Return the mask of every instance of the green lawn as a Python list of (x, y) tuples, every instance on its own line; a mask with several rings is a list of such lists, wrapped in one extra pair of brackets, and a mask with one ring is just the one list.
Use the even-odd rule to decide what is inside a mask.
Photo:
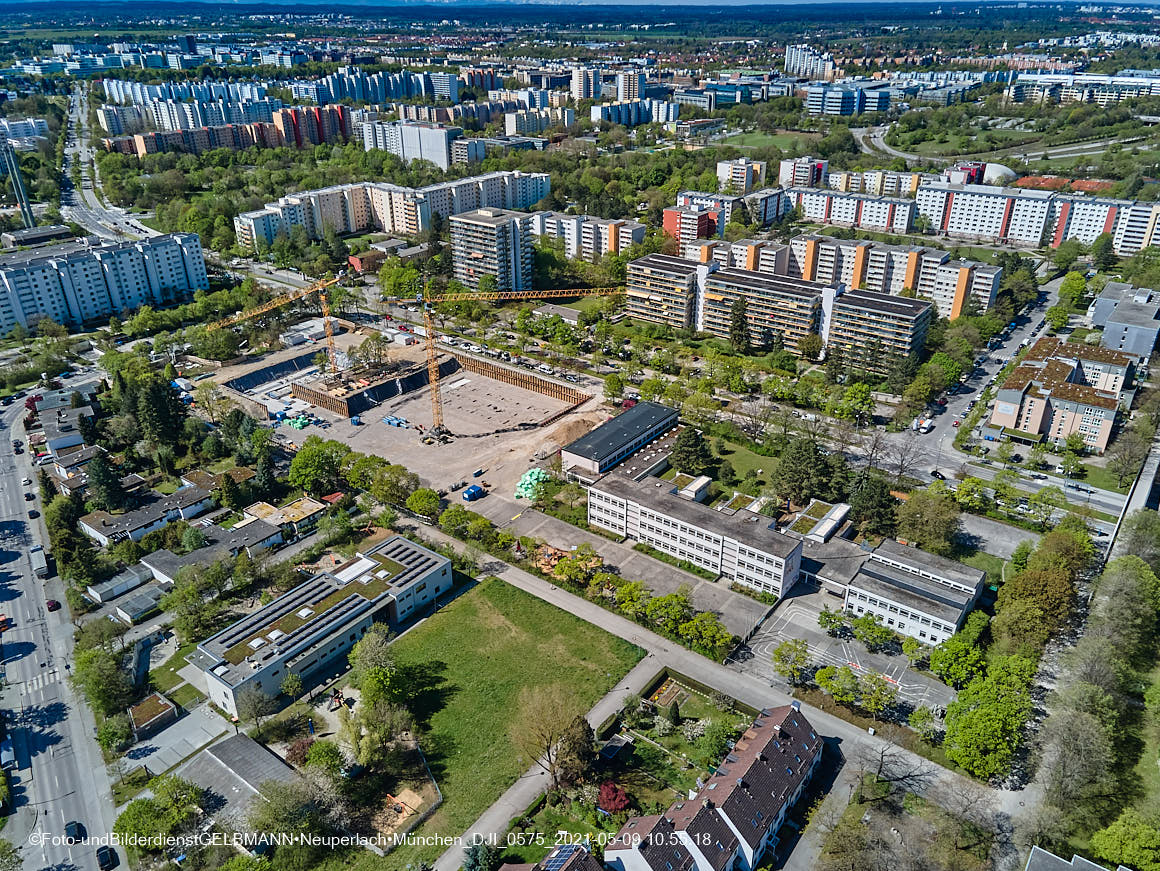
[(1084, 466), (1086, 473), (1081, 480), (1091, 487), (1126, 494), (1131, 485), (1130, 479), (1121, 487), (1118, 477), (1104, 467), (1085, 462)]
[(168, 697), (176, 704), (180, 707), (187, 710), (195, 706), (205, 699), (205, 696), (195, 687), (187, 683), (180, 686), (172, 692), (168, 693)]
[[(522, 687), (562, 684), (566, 687), (576, 714), (586, 711), (641, 659), (644, 651), (497, 579), (487, 579), (392, 644), (400, 674), (415, 696), (410, 706), (420, 726), (420, 741), (446, 801), (416, 833), (420, 836), (459, 835), (527, 769), (508, 735), (517, 713), (517, 700)], [(432, 862), (443, 852), (439, 846), (406, 845), (393, 852), (387, 866), (400, 869), (420, 860)], [(382, 861), (368, 852), (360, 854), (355, 867), (382, 868)], [(349, 856), (337, 855), (326, 867), (349, 867)]]
[[(731, 464), (737, 476), (744, 484), (736, 489), (752, 490), (755, 494), (768, 485), (771, 479), (771, 473), (777, 462), (776, 458), (759, 455), (748, 449), (732, 442), (724, 442), (720, 456)], [(745, 474), (751, 470), (758, 474), (756, 480), (751, 482), (754, 486), (749, 486), (744, 482)], [(757, 473), (760, 468), (761, 472)]]
[[(1134, 806), (1141, 812), (1151, 817), (1160, 813), (1160, 768), (1156, 761), (1160, 752), (1160, 720), (1145, 712), (1137, 726), (1139, 733), (1138, 737), (1143, 743), (1143, 748), (1134, 771), (1139, 794)], [(1160, 681), (1160, 664), (1149, 673), (1141, 676), (1146, 685), (1153, 685)]]
[(773, 134), (755, 131), (733, 135), (721, 141), (725, 144), (750, 148), (774, 146), (783, 149), (793, 148), (797, 144), (805, 145), (817, 141), (820, 137), (815, 133), (787, 132)]
[(958, 561), (966, 565), (986, 572), (986, 583), (997, 585), (1002, 582), (1005, 560), (997, 556), (981, 551), (977, 551), (971, 554), (959, 556)]
[(196, 643), (190, 642), (180, 646), (173, 656), (149, 672), (150, 682), (155, 689), (163, 693), (168, 693), (185, 681), (176, 671), (186, 665), (186, 658), (196, 647)]

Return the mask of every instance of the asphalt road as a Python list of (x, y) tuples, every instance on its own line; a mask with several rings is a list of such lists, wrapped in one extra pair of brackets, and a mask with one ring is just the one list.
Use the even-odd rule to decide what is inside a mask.
[[(24, 409), (14, 404), (3, 416), (3, 431), (0, 435), (0, 607), (13, 622), (1, 639), (5, 685), (0, 701), (11, 726), (18, 768), (12, 774), (17, 819), (9, 822), (8, 837), (22, 846), (25, 869), (96, 869), (95, 845), (63, 843), (64, 825), (73, 819), (82, 823), (92, 837), (111, 831), (112, 811), (110, 787), (94, 736), (93, 716), (78, 699), (67, 680), (72, 647), (72, 628), (65, 609), (50, 613), (45, 606), (49, 597), (63, 598), (59, 579), (46, 583), (33, 576), (28, 548), (44, 540), (40, 522), (28, 519), (29, 507), (40, 509), (39, 502), (26, 502), (23, 495), (34, 488), (22, 485), (22, 478), (35, 479), (28, 453), (13, 455), (10, 430)], [(41, 845), (27, 842), (28, 833), (47, 835), (50, 841)], [(19, 423), (14, 437), (24, 438)]]

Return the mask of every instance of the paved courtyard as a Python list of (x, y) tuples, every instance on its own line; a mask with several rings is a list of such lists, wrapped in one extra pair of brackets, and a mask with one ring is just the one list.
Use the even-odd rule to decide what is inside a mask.
[(131, 747), (126, 755), (131, 765), (145, 765), (151, 774), (158, 775), (172, 768), (228, 731), (230, 726), (221, 716), (213, 712), (204, 703), (194, 708), (174, 723)]
[(803, 639), (807, 642), (813, 662), (821, 666), (849, 666), (859, 677), (879, 672), (897, 688), (899, 698), (916, 706), (924, 705), (933, 709), (946, 707), (955, 697), (954, 691), (933, 677), (909, 668), (905, 657), (900, 654), (872, 653), (861, 643), (851, 638), (832, 638), (818, 626), (817, 618), (823, 606), (837, 611), (843, 606), (840, 597), (801, 584), (797, 592), (777, 605), (773, 614), (746, 646), (742, 647), (726, 664), (730, 668), (749, 673), (779, 687), (788, 687), (786, 681), (775, 671), (772, 661), (773, 650), (782, 642), (789, 639)]

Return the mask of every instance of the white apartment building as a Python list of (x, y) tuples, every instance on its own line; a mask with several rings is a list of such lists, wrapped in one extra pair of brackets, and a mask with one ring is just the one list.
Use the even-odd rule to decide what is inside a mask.
[(570, 108), (559, 108), (546, 107), (504, 114), (505, 134), (509, 136), (524, 135), (534, 136), (552, 127), (571, 127), (575, 122), (575, 112)]
[(863, 194), (844, 193), (822, 188), (793, 187), (786, 190), (786, 195), (791, 207), (801, 207), (803, 217), (812, 221), (846, 227), (901, 234), (909, 232), (916, 214), (915, 202), (907, 199), (880, 197)]
[(807, 44), (786, 45), (784, 64), (786, 74), (790, 76), (797, 76), (815, 80), (830, 81), (836, 76), (836, 69), (833, 57), (830, 53), (819, 51)]
[(917, 191), (915, 201), (918, 213), (927, 219), (930, 229), (941, 235), (979, 241), (1005, 242), (1028, 247), (1037, 247), (1044, 242), (1049, 227), (1054, 193), (976, 184), (958, 184), (940, 181), (924, 184)]
[(590, 524), (639, 541), (677, 558), (685, 560), (759, 592), (782, 596), (795, 586), (799, 578), (802, 550), (802, 542), (772, 529), (768, 518), (744, 510), (728, 515), (678, 493), (675, 486), (658, 478), (646, 477), (638, 481), (614, 473), (601, 478), (588, 489), (588, 520)]
[(363, 144), (365, 150), (380, 149), (395, 155), (406, 163), (416, 160), (427, 160), (445, 171), (453, 164), (453, 143), (462, 136), (462, 128), (424, 122), (408, 121), (367, 122), (363, 126)]
[(145, 304), (166, 305), (186, 298), (194, 292), (209, 287), (200, 240), (197, 234), (182, 233), (151, 237), (134, 242), (62, 243), (0, 255), (0, 332), (6, 333), (18, 324), (32, 329), (43, 316), (75, 328)]
[(585, 215), (572, 215), (560, 212), (544, 211), (531, 214), (531, 231), (533, 235), (563, 240), (565, 255), (571, 259), (581, 258), (594, 262), (609, 253), (625, 253), (634, 245), (644, 241), (647, 228), (642, 223), (621, 219), (603, 219)]
[(582, 100), (599, 100), (602, 93), (602, 70), (598, 68), (577, 67), (572, 70), (571, 92), (572, 100), (578, 103)]
[(248, 248), (271, 244), (279, 233), (289, 233), (293, 226), (303, 226), (310, 238), (320, 238), (327, 224), (341, 235), (372, 230), (411, 236), (427, 230), (434, 215), (445, 217), (480, 208), (526, 209), (546, 197), (550, 190), (550, 176), (546, 173), (525, 173), (518, 171), (503, 171), (430, 185), (423, 188), (408, 188), (381, 182), (361, 182), (287, 195), (259, 210), (240, 214), (233, 219), (238, 245)]
[(766, 165), (765, 161), (755, 161), (744, 158), (717, 162), (716, 168), (719, 190), (735, 194), (745, 195), (765, 184)]
[(803, 156), (801, 157), (781, 160), (779, 167), (779, 184), (783, 187), (821, 187), (827, 184), (829, 176), (828, 160)]

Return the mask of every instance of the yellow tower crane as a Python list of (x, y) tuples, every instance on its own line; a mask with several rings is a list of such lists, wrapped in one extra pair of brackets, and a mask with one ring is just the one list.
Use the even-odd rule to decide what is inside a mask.
[(331, 321), (329, 304), (326, 289), (340, 282), (346, 273), (342, 272), (336, 277), (318, 281), (304, 288), (274, 298), (257, 306), (242, 311), (207, 325), (207, 331), (212, 331), (246, 321), (316, 293), (318, 293), (326, 336), (329, 365), (332, 374), (337, 374), (338, 370), (333, 328)]
[(600, 287), (519, 291), (469, 292), (450, 293), (428, 296), (422, 291), (417, 291), (413, 297), (384, 298), (383, 303), (397, 305), (417, 303), (421, 306), (424, 319), (426, 355), (432, 407), (432, 434), (438, 436), (448, 434), (444, 426), (440, 392), (435, 330), (432, 312), (435, 304), (471, 301), (502, 302), (616, 295), (625, 292), (623, 287)]

